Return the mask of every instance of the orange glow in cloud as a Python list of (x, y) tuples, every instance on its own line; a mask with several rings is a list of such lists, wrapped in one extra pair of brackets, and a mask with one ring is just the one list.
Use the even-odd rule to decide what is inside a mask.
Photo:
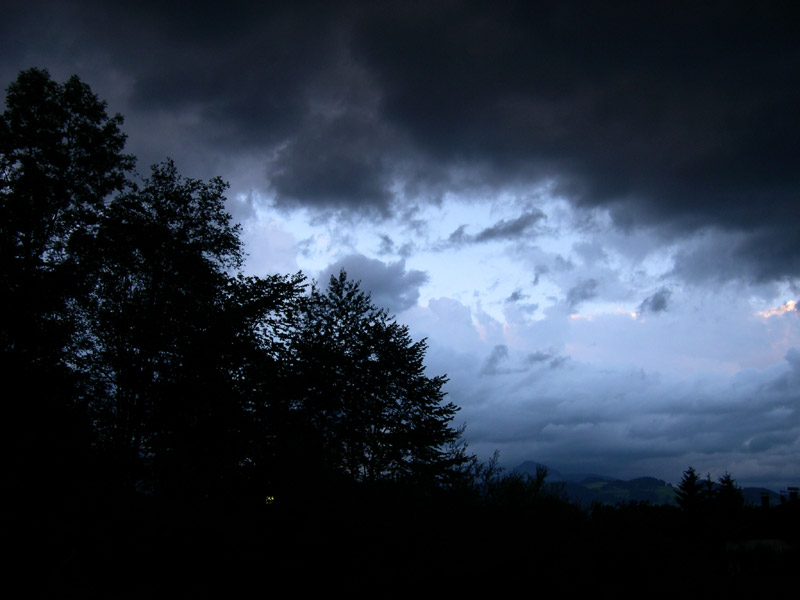
[(788, 312), (797, 312), (797, 301), (791, 300), (784, 304), (777, 307), (770, 308), (766, 310), (758, 312), (758, 314), (763, 317), (768, 318), (773, 316), (777, 316), (782, 315)]
[(593, 316), (589, 315), (584, 315), (576, 313), (574, 313), (569, 315), (570, 320), (582, 320), (589, 321), (589, 322), (593, 321)]

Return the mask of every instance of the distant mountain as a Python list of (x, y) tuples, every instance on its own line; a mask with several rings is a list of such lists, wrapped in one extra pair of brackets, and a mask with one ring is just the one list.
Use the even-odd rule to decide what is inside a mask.
[[(613, 505), (631, 502), (648, 502), (655, 505), (675, 505), (675, 491), (671, 484), (657, 478), (644, 476), (627, 481), (603, 475), (576, 473), (566, 474), (533, 461), (525, 461), (512, 470), (515, 472), (535, 475), (537, 467), (547, 468), (548, 472), (547, 480), (552, 483), (563, 482), (565, 493), (571, 501), (581, 506), (587, 507), (596, 502)], [(760, 506), (762, 494), (766, 493), (769, 497), (772, 507), (780, 503), (780, 495), (773, 491), (765, 488), (743, 488), (743, 494), (746, 502)]]
[(615, 478), (601, 475), (585, 473), (562, 473), (543, 464), (532, 461), (525, 461), (512, 470), (515, 472), (535, 475), (537, 467), (543, 467), (547, 469), (548, 473), (548, 480), (552, 482), (560, 481), (567, 482), (581, 482), (588, 479), (595, 479), (605, 481), (614, 481)]
[(651, 477), (642, 477), (627, 481), (606, 478), (592, 477), (579, 482), (566, 482), (565, 491), (571, 500), (579, 505), (586, 506), (596, 503), (615, 505), (619, 503), (640, 502), (646, 502), (656, 505), (675, 505), (675, 492), (671, 485), (662, 480)]

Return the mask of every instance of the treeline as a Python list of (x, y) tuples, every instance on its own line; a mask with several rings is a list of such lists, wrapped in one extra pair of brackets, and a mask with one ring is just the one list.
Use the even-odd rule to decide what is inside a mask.
[(682, 478), (676, 489), (676, 503), (685, 511), (694, 516), (698, 516), (702, 513), (729, 516), (735, 514), (746, 506), (742, 490), (736, 483), (731, 474), (726, 471), (715, 483), (709, 474), (705, 479), (701, 479), (699, 475), (691, 465), (683, 474)]
[(24, 70), (7, 89), (6, 108), (0, 119), (0, 280), (5, 307), (0, 328), (0, 356), (6, 413), (3, 435), (4, 455), (14, 457), (6, 484), (30, 501), (49, 491), (98, 484), (118, 491), (190, 499), (252, 494), (279, 498), (305, 493), (303, 486), (324, 490), (327, 482), (391, 482), (433, 487), (455, 486), (471, 470), (459, 428), (452, 423), (458, 408), (444, 399), (445, 377), (425, 374), (426, 341), (412, 341), (410, 333), (342, 272), (324, 287), (308, 282), (302, 274), (255, 277), (242, 274), (244, 256), (239, 228), (224, 209), (226, 184), (221, 180), (200, 181), (182, 177), (171, 160), (154, 166), (145, 178), (134, 172), (135, 157), (125, 154), (121, 115), (108, 116), (105, 105), (75, 76), (60, 85), (43, 69)]

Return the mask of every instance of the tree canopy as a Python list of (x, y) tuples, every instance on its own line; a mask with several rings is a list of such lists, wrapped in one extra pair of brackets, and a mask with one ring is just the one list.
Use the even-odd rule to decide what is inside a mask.
[(92, 278), (88, 249), (92, 244), (110, 194), (124, 190), (134, 159), (123, 153), (125, 138), (120, 115), (108, 116), (105, 106), (77, 76), (62, 84), (52, 81), (47, 70), (31, 69), (20, 73), (18, 79), (8, 86), (4, 111), (0, 117), (0, 289), (5, 306), (0, 327), (0, 361), (6, 401), (3, 436), (4, 452), (16, 457), (10, 475), (28, 483), (49, 479), (56, 482), (74, 471), (91, 438), (90, 425), (78, 401), (81, 384), (73, 366), (83, 338), (76, 305), (85, 297)]
[[(25, 433), (9, 437), (15, 455), (33, 456), (19, 449), (24, 440), (38, 439), (39, 464), (58, 455), (72, 437), (125, 489), (203, 497), (247, 486), (264, 489), (286, 479), (286, 472), (307, 469), (355, 481), (445, 482), (465, 460), (459, 430), (451, 426), (458, 407), (444, 401), (446, 377), (425, 375), (426, 340), (412, 341), (408, 329), (371, 302), (370, 296), (342, 272), (325, 289), (306, 285), (303, 274), (247, 277), (242, 273), (244, 254), (239, 229), (225, 209), (225, 184), (219, 177), (206, 181), (183, 178), (170, 160), (154, 166), (146, 178), (133, 175), (134, 158), (123, 153), (122, 116), (108, 117), (105, 106), (77, 76), (56, 84), (45, 70), (30, 69), (9, 86), (0, 128), (0, 239), (2, 254), (2, 295), (11, 302), (0, 327), (6, 381), (14, 382), (12, 423), (26, 423)], [(73, 424), (55, 421), (43, 428), (35, 415), (45, 406), (47, 414), (72, 414)], [(28, 463), (19, 469), (29, 473), (38, 466)]]
[(425, 339), (414, 343), (407, 328), (372, 303), (370, 296), (342, 270), (337, 277), (332, 275), (325, 291), (314, 285), (304, 303), (290, 347), (291, 370), (295, 380), (292, 407), (317, 436), (329, 467), (358, 481), (395, 480), (435, 480), (461, 463), (462, 457), (452, 451), (452, 444), (461, 433), (450, 425), (458, 409), (453, 403), (444, 403), (443, 385), (448, 381), (444, 376), (427, 377), (423, 360), (427, 347)]
[(704, 490), (704, 485), (694, 468), (690, 466), (684, 473), (676, 491), (676, 501), (681, 508), (689, 512), (697, 510), (702, 505)]

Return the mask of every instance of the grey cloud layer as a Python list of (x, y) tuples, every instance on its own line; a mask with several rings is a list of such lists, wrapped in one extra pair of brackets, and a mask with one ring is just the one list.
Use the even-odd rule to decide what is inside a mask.
[(325, 269), (320, 275), (320, 283), (325, 285), (331, 276), (338, 275), (343, 268), (346, 272), (349, 278), (360, 281), (363, 290), (371, 293), (372, 299), (375, 305), (395, 313), (401, 312), (417, 304), (419, 289), (428, 279), (427, 273), (417, 270), (406, 270), (404, 260), (391, 263), (385, 263), (379, 260), (356, 254), (347, 256), (337, 261)]
[(638, 313), (656, 313), (666, 311), (671, 294), (670, 289), (663, 288), (641, 301), (643, 302), (638, 306)]
[(546, 363), (552, 369), (556, 369), (564, 365), (569, 357), (561, 355), (554, 349), (540, 350), (530, 353), (520, 360), (518, 359), (509, 367), (510, 357), (509, 348), (502, 343), (494, 346), (491, 352), (485, 361), (480, 375), (498, 375), (527, 372)]
[[(139, 136), (159, 136), (138, 126), (168, 115), (191, 125), (171, 147), (188, 163), (255, 152), (271, 157), (263, 166), (264, 185), (271, 185), (279, 204), (351, 208), (386, 215), (407, 196), (435, 196), (456, 169), (479, 169), (484, 185), (547, 181), (578, 205), (611, 207), (620, 226), (656, 223), (680, 233), (710, 226), (743, 233), (727, 260), (746, 266), (746, 276), (761, 279), (796, 275), (800, 266), (800, 226), (794, 214), (800, 180), (797, 139), (800, 135), (800, 33), (791, 2), (743, 6), (630, 2), (604, 3), (531, 2), (496, 5), (468, 2), (397, 2), (193, 3), (190, 11), (166, 2), (69, 3), (39, 2), (7, 8), (0, 31), (4, 63), (0, 73), (8, 82), (32, 61), (65, 75), (76, 70), (93, 85), (95, 77), (105, 97), (120, 98)], [(488, 238), (512, 233), (513, 222), (509, 230), (483, 231)]]
[[(647, 473), (676, 483), (687, 463), (717, 475), (728, 469), (751, 485), (770, 485), (795, 478), (796, 453), (800, 450), (800, 422), (797, 409), (798, 395), (796, 389), (781, 383), (800, 381), (790, 352), (784, 365), (746, 374), (733, 389), (725, 379), (711, 380), (686, 378), (669, 380), (639, 371), (607, 371), (571, 361), (563, 366), (569, 370), (568, 383), (560, 372), (548, 369), (533, 372), (500, 368), (517, 360), (507, 347), (495, 347), (484, 365), (483, 375), (493, 375), (491, 392), (472, 383), (472, 391), (460, 390), (468, 399), (461, 416), (467, 423), (471, 447), (488, 454), (497, 447), (510, 467), (531, 457), (555, 467), (632, 477)], [(549, 352), (535, 354), (533, 362), (547, 363)], [(660, 396), (669, 387), (671, 394)]]
[(440, 246), (443, 248), (473, 243), (484, 243), (494, 241), (503, 241), (514, 240), (530, 233), (533, 227), (542, 220), (546, 219), (546, 215), (541, 210), (535, 209), (522, 214), (518, 217), (509, 219), (503, 219), (488, 227), (481, 229), (477, 234), (470, 234), (466, 233), (467, 225), (462, 225), (452, 232), (446, 241)]
[(581, 281), (569, 290), (567, 296), (567, 303), (570, 309), (575, 309), (582, 302), (589, 300), (597, 296), (598, 281), (595, 279), (587, 279)]

